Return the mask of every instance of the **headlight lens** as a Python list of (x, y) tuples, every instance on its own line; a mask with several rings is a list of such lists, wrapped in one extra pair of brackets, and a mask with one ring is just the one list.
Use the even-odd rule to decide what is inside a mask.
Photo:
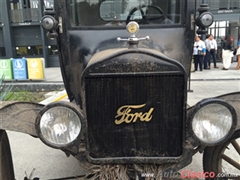
[(211, 103), (213, 104), (209, 104), (205, 105), (198, 110), (195, 114), (192, 121), (192, 129), (195, 135), (203, 142), (207, 144), (213, 144), (218, 142), (224, 139), (230, 132), (233, 126), (233, 116), (231, 111), (225, 106), (221, 104), (217, 103)]
[(40, 138), (45, 142), (48, 144), (59, 147), (65, 146), (72, 142), (79, 136), (81, 128), (81, 124), (80, 117), (71, 109), (67, 107), (61, 106), (58, 106), (50, 108), (42, 114), (39, 124), (40, 130)]
[(200, 139), (205, 142), (209, 143), (213, 143), (220, 140), (226, 136), (230, 130), (232, 126), (232, 115), (230, 111), (224, 106), (217, 104), (209, 104), (200, 109), (195, 115), (193, 119), (192, 125), (193, 131), (199, 139)]
[(204, 13), (201, 19), (203, 26), (208, 27), (213, 23), (213, 17), (210, 13), (206, 13), (205, 15)]
[(201, 14), (196, 18), (196, 25), (202, 28), (204, 28), (202, 27), (206, 28), (212, 25), (212, 24), (214, 20), (213, 15), (209, 12), (205, 12)]
[(49, 15), (45, 15), (41, 20), (41, 24), (44, 29), (49, 30), (49, 31), (57, 28), (58, 27), (58, 23), (55, 18)]

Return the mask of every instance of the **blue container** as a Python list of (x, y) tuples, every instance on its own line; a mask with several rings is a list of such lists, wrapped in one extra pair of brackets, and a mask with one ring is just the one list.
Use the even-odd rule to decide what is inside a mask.
[(24, 58), (19, 58), (15, 59), (12, 59), (13, 74), (13, 78), (17, 80), (24, 80), (28, 79), (27, 74), (27, 60)]

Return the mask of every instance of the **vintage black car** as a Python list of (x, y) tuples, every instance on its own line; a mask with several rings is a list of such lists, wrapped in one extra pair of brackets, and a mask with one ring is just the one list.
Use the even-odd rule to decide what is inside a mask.
[[(240, 112), (239, 93), (230, 94), (215, 98), (204, 99), (192, 107), (187, 107), (187, 86), (189, 78), (192, 58), (194, 38), (196, 34), (204, 34), (213, 21), (213, 17), (206, 3), (197, 8), (195, 0), (153, 0), (149, 1), (123, 0), (90, 1), (76, 0), (55, 0), (55, 10), (46, 8), (45, 15), (42, 19), (41, 23), (49, 38), (56, 38), (57, 40), (61, 70), (65, 86), (70, 102), (62, 102), (52, 103), (45, 106), (32, 103), (16, 102), (3, 107), (0, 112), (2, 118), (0, 125), (0, 154), (1, 158), (0, 179), (14, 179), (14, 174), (10, 149), (5, 130), (22, 132), (39, 138), (48, 146), (62, 150), (68, 155), (74, 156), (89, 173), (80, 178), (85, 179), (151, 179), (167, 179), (196, 178), (217, 179), (218, 173), (224, 172), (222, 166), (223, 159), (240, 170), (239, 164), (224, 154), (225, 149), (229, 143), (234, 144), (240, 155), (240, 148), (235, 139), (240, 136)], [(199, 175), (178, 174), (178, 171), (191, 163), (193, 155), (199, 151), (204, 153), (203, 158), (204, 171)], [(199, 26), (196, 32), (195, 25)]]

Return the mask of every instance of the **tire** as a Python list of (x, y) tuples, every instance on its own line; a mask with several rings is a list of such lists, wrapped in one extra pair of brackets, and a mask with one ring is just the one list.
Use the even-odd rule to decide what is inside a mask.
[(5, 130), (0, 130), (0, 180), (13, 180), (15, 179), (14, 174), (14, 172), (12, 158), (9, 142), (8, 137)]
[[(203, 166), (204, 172), (214, 172), (216, 176), (216, 177), (212, 178), (208, 177), (207, 180), (211, 180), (212, 179), (217, 180), (240, 179), (240, 130), (236, 130), (229, 140), (220, 145), (211, 147), (207, 147), (204, 151), (203, 158)], [(234, 166), (228, 161), (224, 160), (227, 156), (236, 162), (236, 165)], [(233, 144), (236, 146), (234, 147), (238, 146), (238, 148), (234, 148)]]

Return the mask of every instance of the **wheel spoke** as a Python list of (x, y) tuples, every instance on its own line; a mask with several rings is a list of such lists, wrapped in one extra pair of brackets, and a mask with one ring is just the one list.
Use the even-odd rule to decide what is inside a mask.
[(240, 147), (237, 141), (235, 140), (237, 139), (235, 139), (231, 141), (231, 143), (235, 149), (238, 153), (240, 156)]
[(223, 159), (233, 166), (239, 170), (240, 170), (240, 164), (239, 163), (235, 161), (231, 158), (224, 154), (222, 154), (221, 157)]
[(239, 175), (240, 169), (240, 140), (240, 129), (236, 131), (235, 131), (231, 138), (222, 144), (217, 146), (212, 147), (208, 147), (204, 150), (203, 159), (203, 166), (205, 171), (208, 172), (214, 171), (219, 174), (219, 178), (217, 179), (226, 179), (230, 180), (231, 179), (235, 179), (240, 180), (240, 173)]

